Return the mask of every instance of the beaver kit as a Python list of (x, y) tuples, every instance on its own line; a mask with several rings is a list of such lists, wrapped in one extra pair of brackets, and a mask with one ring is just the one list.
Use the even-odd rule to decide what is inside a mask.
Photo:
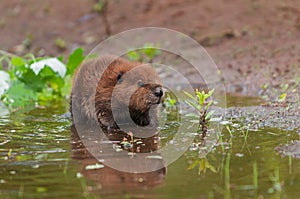
[(97, 121), (103, 130), (120, 129), (120, 125), (131, 125), (144, 126), (157, 124), (157, 106), (162, 100), (163, 92), (158, 75), (153, 67), (148, 64), (144, 64), (137, 62), (131, 62), (125, 59), (108, 55), (95, 59), (85, 61), (77, 71), (74, 77), (71, 98), (71, 111), (73, 122), (76, 116), (76, 123), (84, 123), (89, 120), (93, 120)]

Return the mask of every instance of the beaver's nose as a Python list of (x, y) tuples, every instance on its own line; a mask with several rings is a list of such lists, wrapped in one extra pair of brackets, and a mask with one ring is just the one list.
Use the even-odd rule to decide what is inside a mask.
[(154, 91), (155, 96), (158, 97), (162, 97), (163, 96), (163, 92), (161, 87), (156, 87)]

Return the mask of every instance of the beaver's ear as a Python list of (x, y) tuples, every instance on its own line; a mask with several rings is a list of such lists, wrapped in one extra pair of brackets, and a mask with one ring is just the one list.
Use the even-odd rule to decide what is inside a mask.
[(124, 73), (123, 72), (119, 72), (117, 76), (117, 83), (122, 83), (122, 79), (123, 81), (122, 77)]

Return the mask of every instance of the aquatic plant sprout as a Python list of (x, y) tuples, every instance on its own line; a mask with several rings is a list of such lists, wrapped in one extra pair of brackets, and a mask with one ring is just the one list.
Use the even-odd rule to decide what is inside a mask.
[(214, 93), (214, 89), (213, 89), (206, 93), (205, 91), (201, 91), (201, 92), (197, 89), (196, 88), (195, 95), (195, 96), (187, 92), (183, 92), (190, 98), (184, 101), (190, 106), (196, 109), (198, 113), (198, 115), (192, 114), (190, 113), (185, 115), (187, 116), (191, 116), (194, 118), (198, 119), (198, 124), (197, 133), (202, 133), (202, 139), (204, 139), (206, 135), (208, 130), (207, 128), (208, 122), (209, 122), (211, 117), (214, 112), (213, 110), (210, 111), (208, 110), (213, 103), (213, 100), (207, 101), (213, 94)]

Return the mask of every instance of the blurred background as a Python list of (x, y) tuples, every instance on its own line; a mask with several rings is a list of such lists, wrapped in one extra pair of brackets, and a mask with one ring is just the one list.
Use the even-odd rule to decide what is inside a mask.
[[(111, 35), (136, 27), (156, 26), (174, 29), (190, 36), (203, 45), (223, 72), (225, 78), (234, 85), (240, 85), (231, 87), (229, 91), (251, 94), (259, 92), (257, 88), (266, 82), (266, 75), (259, 71), (262, 66), (267, 76), (274, 76), (274, 85), (283, 78), (288, 79), (292, 78), (290, 71), (299, 70), (299, 58), (300, 28), (300, 1), (286, 0), (275, 0), (271, 1), (265, 0), (214, 0), (208, 1), (200, 0), (164, 0), (160, 1), (146, 0), (130, 0), (126, 1), (118, 0), (75, 0), (71, 2), (66, 0), (46, 0), (42, 1), (30, 0), (2, 0), (0, 10), (0, 49), (19, 55), (25, 54), (29, 52), (33, 53), (37, 56), (56, 56), (69, 53), (78, 47), (83, 47), (87, 53), (100, 42)], [(258, 80), (257, 84), (252, 82), (253, 77)]]

